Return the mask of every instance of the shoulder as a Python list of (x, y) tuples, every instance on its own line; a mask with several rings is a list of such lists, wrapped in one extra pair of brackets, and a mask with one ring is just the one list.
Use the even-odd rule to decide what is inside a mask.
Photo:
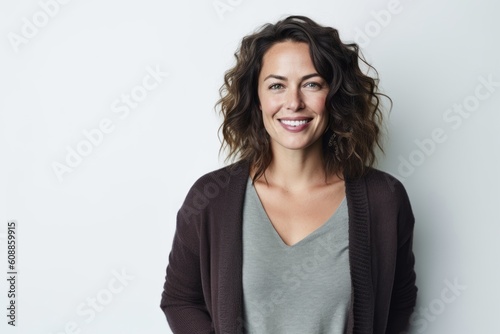
[(214, 196), (214, 193), (219, 193), (222, 189), (231, 188), (237, 184), (239, 184), (247, 179), (249, 172), (248, 164), (242, 161), (240, 161), (207, 173), (198, 178), (194, 183), (190, 190), (190, 193), (194, 191), (203, 191), (207, 197)]
[(189, 248), (196, 253), (201, 235), (209, 235), (208, 230), (213, 227), (222, 224), (230, 218), (238, 216), (238, 210), (242, 205), (248, 177), (248, 165), (242, 162), (238, 162), (207, 173), (196, 180), (189, 190), (182, 205), (177, 214), (177, 234), (184, 244), (189, 245)]
[(414, 226), (414, 217), (408, 194), (404, 186), (397, 178), (386, 172), (371, 168), (365, 176), (365, 180), (370, 210), (377, 216), (383, 216), (386, 221), (392, 216), (398, 221), (399, 229), (399, 234), (409, 235)]
[(413, 215), (408, 194), (404, 186), (397, 178), (386, 172), (370, 167), (365, 175), (356, 179), (346, 179), (346, 190), (351, 200), (361, 207), (366, 206), (372, 216), (395, 217), (396, 219), (405, 217), (409, 221), (413, 221)]
[(249, 171), (248, 164), (244, 162), (238, 162), (207, 173), (196, 180), (189, 190), (180, 211), (194, 213), (198, 216), (204, 212), (211, 210), (220, 210), (228, 208), (244, 194)]
[(381, 200), (391, 200), (389, 201), (405, 200), (409, 197), (404, 186), (396, 177), (388, 173), (375, 168), (369, 168), (364, 176), (353, 180), (347, 180), (347, 185), (352, 188), (357, 189), (361, 192), (361, 189), (367, 192), (367, 196), (371, 199), (375, 197)]

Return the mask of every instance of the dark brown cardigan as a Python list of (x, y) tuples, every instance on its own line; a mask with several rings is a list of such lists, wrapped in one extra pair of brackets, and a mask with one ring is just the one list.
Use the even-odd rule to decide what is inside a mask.
[[(242, 216), (244, 198), (249, 172), (248, 164), (240, 162), (205, 175), (198, 179), (190, 190), (177, 216), (177, 227), (167, 269), (166, 280), (160, 306), (164, 312), (174, 334), (196, 334), (201, 333), (234, 334), (246, 332), (242, 317)], [(349, 257), (352, 286), (352, 302), (348, 323), (348, 334), (398, 334), (406, 329), (416, 301), (417, 289), (415, 285), (414, 260), (412, 246), (414, 219), (407, 194), (402, 184), (390, 175), (371, 168), (365, 177), (354, 180), (346, 178), (346, 194), (349, 218)]]

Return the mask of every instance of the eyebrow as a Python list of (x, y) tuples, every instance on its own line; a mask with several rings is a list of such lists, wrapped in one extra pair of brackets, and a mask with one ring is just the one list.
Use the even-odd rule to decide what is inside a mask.
[[(263, 81), (265, 81), (271, 78), (278, 79), (278, 80), (287, 81), (287, 78), (283, 76), (272, 74), (268, 75)], [(307, 75), (306, 75), (301, 78), (302, 82), (304, 80), (306, 80), (312, 77), (321, 76), (317, 73), (312, 73)]]

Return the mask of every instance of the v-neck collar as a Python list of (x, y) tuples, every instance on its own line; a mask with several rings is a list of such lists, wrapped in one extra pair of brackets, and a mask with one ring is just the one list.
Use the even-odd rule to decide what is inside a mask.
[(322, 233), (326, 229), (331, 228), (334, 223), (335, 217), (346, 200), (346, 197), (344, 197), (339, 205), (329, 218), (314, 230), (308, 234), (300, 240), (292, 245), (288, 245), (282, 238), (276, 229), (265, 209), (264, 206), (256, 189), (252, 184), (250, 176), (247, 185), (247, 193), (251, 191), (255, 198), (257, 203), (257, 208), (260, 214), (263, 218), (265, 220), (266, 228), (273, 234), (274, 238), (282, 249), (291, 250), (295, 248), (298, 248), (315, 238), (318, 234)]

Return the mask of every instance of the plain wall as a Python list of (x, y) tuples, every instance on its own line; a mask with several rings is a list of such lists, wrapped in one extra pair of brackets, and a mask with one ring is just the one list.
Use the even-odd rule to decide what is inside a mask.
[[(307, 15), (320, 23), (338, 28), (344, 41), (358, 41), (368, 61), (379, 71), (381, 90), (392, 98), (394, 105), (386, 119), (388, 136), (377, 166), (401, 179), (409, 193), (416, 218), (414, 247), (419, 290), (417, 310), (413, 319), (412, 333), (497, 333), (500, 272), (498, 266), (500, 223), (498, 208), (500, 204), (499, 151), (500, 59), (498, 5), (497, 1), (410, 1), (295, 0), (279, 1), (212, 0), (176, 1), (84, 1), (1, 1), (0, 7), (0, 136), (2, 203), (0, 210), (0, 261), (6, 273), (7, 221), (18, 221), (18, 327), (9, 327), (3, 306), (1, 333), (170, 333), (159, 303), (177, 212), (191, 184), (203, 174), (224, 165), (217, 132), (221, 120), (214, 110), (224, 72), (235, 63), (233, 54), (242, 38), (266, 22), (274, 22), (291, 14)], [(7, 305), (7, 281), (0, 280), (0, 306)]]

